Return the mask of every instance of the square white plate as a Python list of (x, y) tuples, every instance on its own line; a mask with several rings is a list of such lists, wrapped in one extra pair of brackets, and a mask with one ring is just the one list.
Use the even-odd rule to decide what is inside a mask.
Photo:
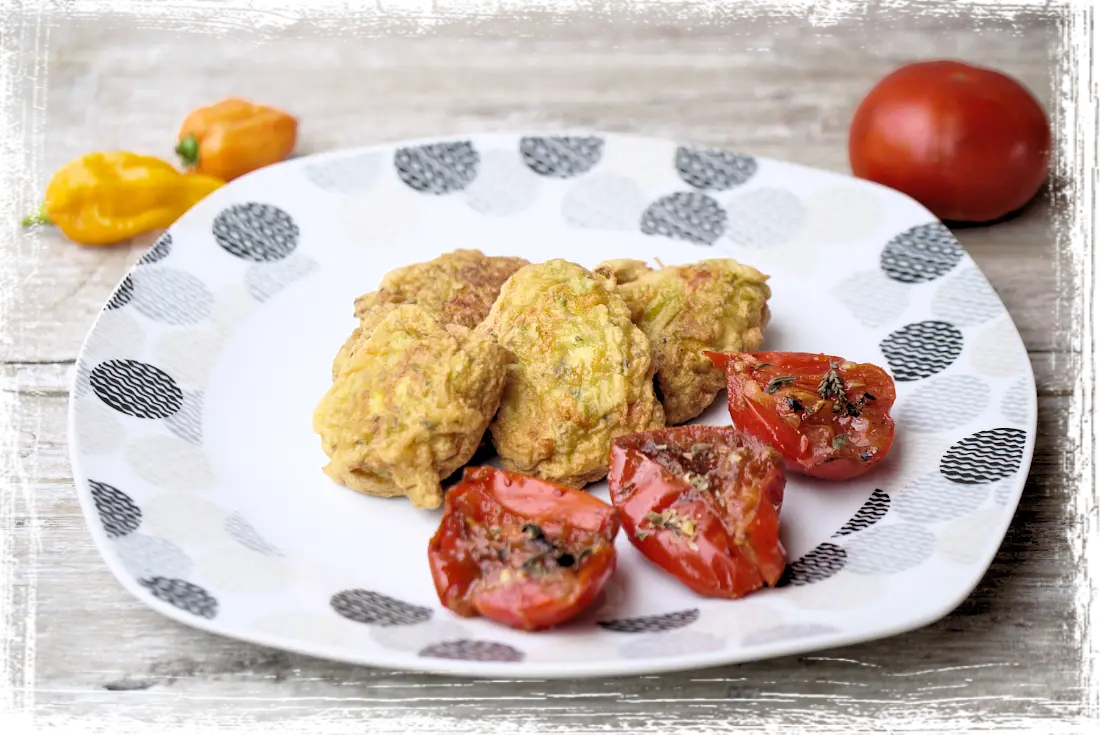
[[(1036, 420), (1035, 382), (1022, 340), (994, 291), (948, 230), (912, 199), (871, 183), (805, 167), (642, 137), (583, 133), (570, 136), (481, 135), (458, 140), (412, 141), (297, 159), (244, 176), (210, 196), (179, 220), (124, 280), (95, 324), (80, 355), (71, 405), (71, 451), (78, 492), (97, 544), (122, 585), (157, 611), (204, 630), (264, 645), (362, 664), (474, 676), (571, 677), (653, 673), (787, 655), (893, 635), (934, 621), (951, 611), (975, 587), (996, 552), (1019, 500), (1033, 450)], [(559, 256), (590, 267), (607, 258), (635, 257), (673, 264), (731, 255), (770, 274), (772, 318), (764, 348), (829, 353), (885, 366), (897, 380), (897, 441), (885, 464), (857, 482), (826, 483), (790, 476), (781, 518), (783, 540), (792, 561), (786, 584), (734, 602), (700, 598), (650, 565), (619, 535), (620, 568), (597, 604), (574, 623), (552, 631), (522, 634), (481, 619), (460, 619), (438, 604), (427, 567), (426, 546), (440, 513), (415, 510), (407, 501), (362, 496), (328, 481), (310, 413), (330, 383), (330, 361), (354, 325), (352, 299), (376, 286), (385, 271), (462, 247), (537, 261)], [(723, 394), (699, 422), (729, 424)]]

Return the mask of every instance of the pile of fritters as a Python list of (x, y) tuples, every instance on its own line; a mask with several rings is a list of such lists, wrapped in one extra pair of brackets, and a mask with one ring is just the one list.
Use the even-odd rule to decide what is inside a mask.
[(605, 477), (610, 443), (617, 436), (686, 422), (706, 410), (723, 386), (723, 377), (702, 351), (750, 351), (759, 347), (769, 317), (767, 276), (728, 258), (655, 270), (638, 260), (607, 261), (592, 271), (561, 259), (533, 265), (519, 258), (487, 256), (475, 250), (461, 250), (386, 274), (378, 289), (355, 299), (355, 313), (360, 322), (332, 362), (333, 385), (315, 410), (314, 427), (330, 460), (324, 471), (337, 481), (360, 492), (385, 497), (407, 495), (416, 507), (435, 508), (442, 502), (442, 480), (471, 460), (487, 429), (503, 467), (578, 488)]

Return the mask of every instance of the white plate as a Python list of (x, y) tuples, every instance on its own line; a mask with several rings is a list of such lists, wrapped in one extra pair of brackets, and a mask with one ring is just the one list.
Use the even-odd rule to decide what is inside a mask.
[[(1026, 349), (1000, 300), (948, 230), (913, 200), (877, 185), (800, 166), (633, 136), (579, 134), (575, 137), (486, 135), (447, 141), (414, 141), (297, 159), (246, 176), (210, 196), (182, 218), (125, 279), (95, 324), (81, 352), (71, 405), (71, 450), (77, 489), (98, 547), (124, 587), (158, 612), (201, 629), (273, 647), (362, 664), (475, 676), (564, 677), (650, 673), (781, 656), (888, 636), (930, 623), (954, 609), (977, 584), (1002, 540), (1023, 488), (1035, 438), (1036, 393)], [(620, 534), (620, 567), (601, 601), (579, 620), (558, 630), (526, 635), (480, 619), (459, 619), (438, 604), (426, 562), (426, 545), (440, 514), (415, 510), (405, 501), (367, 497), (335, 485), (319, 470), (325, 458), (311, 429), (311, 411), (330, 383), (330, 360), (354, 325), (351, 302), (396, 267), (461, 247), (536, 260), (562, 256), (587, 266), (614, 257), (660, 258), (666, 265), (730, 255), (771, 273), (773, 318), (764, 343), (767, 349), (821, 351), (887, 366), (898, 381), (897, 442), (885, 465), (859, 481), (835, 485), (790, 477), (782, 517), (782, 536), (792, 561), (789, 585), (730, 602), (700, 598), (648, 564)], [(702, 422), (729, 423), (722, 395)]]

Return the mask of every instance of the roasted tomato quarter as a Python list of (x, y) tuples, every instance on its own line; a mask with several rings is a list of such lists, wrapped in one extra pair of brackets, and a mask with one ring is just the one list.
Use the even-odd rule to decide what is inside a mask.
[(619, 514), (612, 506), (585, 492), (523, 475), (487, 467), (468, 468), (459, 484), (447, 492), (443, 518), (429, 545), (429, 562), (440, 602), (457, 614), (467, 617), (480, 615), (520, 630), (535, 630), (551, 627), (573, 618), (593, 602), (617, 566), (614, 539), (619, 529)]
[(872, 364), (859, 364), (825, 354), (782, 352), (708, 354), (717, 366), (726, 370), (729, 407), (733, 425), (780, 450), (790, 471), (822, 479), (845, 480), (865, 474), (884, 460), (894, 440), (894, 423), (889, 413), (896, 396), (893, 379), (882, 369)]
[(612, 443), (609, 479), (613, 504), (621, 511), (623, 525), (632, 543), (653, 563), (702, 596), (738, 599), (766, 585), (776, 585), (786, 566), (786, 553), (779, 539), (779, 517), (786, 477), (781, 457), (775, 450), (731, 427), (684, 426), (619, 437)]

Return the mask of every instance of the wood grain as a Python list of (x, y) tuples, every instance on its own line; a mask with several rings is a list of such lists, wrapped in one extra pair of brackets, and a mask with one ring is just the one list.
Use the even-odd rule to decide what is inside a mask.
[[(194, 631), (160, 617), (123, 592), (93, 547), (74, 495), (66, 445), (67, 379), (82, 339), (100, 307), (141, 251), (141, 246), (92, 250), (72, 247), (47, 230), (23, 234), (2, 268), (15, 290), (0, 328), (0, 388), (12, 413), (0, 428), (11, 459), (0, 472), (12, 526), (7, 543), (22, 563), (11, 599), (35, 610), (33, 710), (47, 722), (78, 716), (167, 723), (307, 723), (320, 729), (368, 716), (371, 732), (626, 731), (675, 726), (717, 732), (772, 725), (854, 730), (857, 723), (901, 722), (918, 708), (927, 722), (997, 721), (1026, 716), (1067, 718), (1080, 710), (1079, 662), (1073, 627), (1071, 460), (1065, 440), (1075, 364), (1068, 329), (1073, 291), (1068, 259), (1057, 250), (1051, 199), (1046, 193), (1016, 220), (957, 233), (1007, 305), (1030, 351), (1040, 390), (1040, 425), (1034, 465), (1009, 533), (985, 579), (960, 608), (939, 623), (896, 638), (814, 655), (665, 676), (574, 682), (468, 681), (353, 667), (273, 651)], [(302, 117), (302, 153), (405, 137), (459, 132), (573, 126), (674, 136), (845, 172), (846, 123), (856, 102), (877, 77), (903, 61), (929, 56), (957, 56), (1005, 69), (1049, 104), (1058, 30), (1048, 17), (1022, 16), (1013, 22), (950, 13), (906, 18), (879, 8), (829, 26), (812, 26), (803, 19), (674, 15), (457, 17), (414, 35), (412, 21), (390, 22), (372, 15), (261, 22), (241, 9), (203, 16), (162, 13), (18, 16), (18, 23), (44, 23), (46, 43), (26, 51), (45, 72), (45, 105), (24, 198), (31, 202), (51, 169), (90, 148), (126, 148), (168, 156), (176, 126), (189, 108), (235, 92), (289, 107)]]

